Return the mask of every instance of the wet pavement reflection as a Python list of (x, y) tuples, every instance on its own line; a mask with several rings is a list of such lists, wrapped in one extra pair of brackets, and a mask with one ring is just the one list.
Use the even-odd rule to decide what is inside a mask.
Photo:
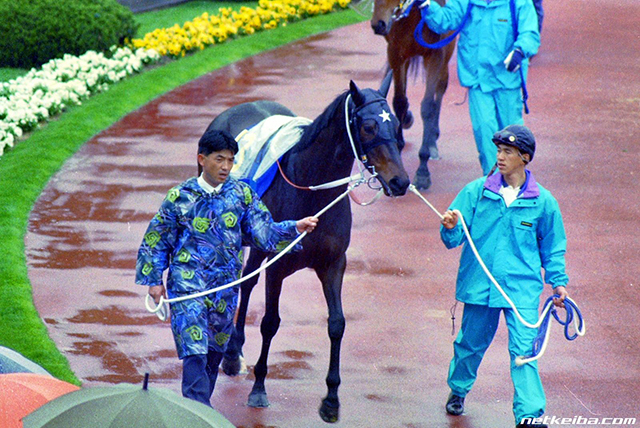
[[(385, 68), (385, 41), (373, 35), (367, 22), (297, 42), (221, 69), (165, 95), (129, 115), (88, 142), (50, 182), (33, 209), (25, 243), (35, 302), (50, 334), (86, 386), (125, 382), (140, 383), (145, 372), (150, 372), (152, 384), (180, 391), (181, 362), (177, 359), (169, 326), (144, 310), (144, 288), (133, 284), (136, 253), (145, 229), (169, 188), (196, 173), (196, 143), (206, 126), (220, 111), (242, 102), (264, 99), (279, 101), (301, 116), (315, 118), (353, 80), (361, 87), (378, 87)], [(540, 366), (548, 398), (548, 414), (563, 416), (639, 417), (640, 339), (637, 329), (624, 328), (640, 322), (638, 307), (640, 195), (637, 190), (639, 140), (638, 103), (640, 64), (632, 62), (636, 26), (631, 17), (640, 15), (640, 5), (624, 1), (614, 6), (602, 0), (587, 3), (572, 0), (547, 5), (542, 52), (533, 60), (529, 83), (531, 115), (525, 119), (540, 141), (532, 171), (560, 202), (569, 235), (568, 267), (576, 297), (589, 321), (587, 337), (569, 344), (555, 325), (550, 346)], [(342, 348), (341, 427), (471, 428), (512, 426), (506, 328), (502, 325), (484, 360), (478, 381), (467, 401), (467, 414), (457, 418), (447, 416), (442, 408), (448, 392), (446, 377), (453, 339), (450, 315), (459, 251), (446, 251), (439, 240), (437, 218), (411, 194), (399, 199), (384, 198), (371, 207), (354, 207), (354, 225), (343, 294), (347, 328)], [(314, 272), (302, 270), (285, 281), (281, 309), (282, 325), (272, 347), (267, 388), (272, 406), (268, 409), (250, 409), (245, 404), (254, 376), (220, 377), (212, 405), (240, 428), (305, 428), (325, 426), (316, 413), (324, 394), (329, 348), (324, 297)], [(426, 196), (443, 211), (463, 185), (480, 174), (470, 128), (464, 90), (458, 86), (454, 60), (451, 65), (452, 79), (443, 104), (440, 145), (441, 160), (431, 163), (435, 183)], [(250, 370), (257, 359), (260, 345), (259, 325), (264, 306), (262, 281), (253, 295), (248, 317), (245, 354)], [(403, 155), (410, 177), (415, 172), (421, 131), (419, 121), (404, 135), (408, 142)], [(620, 33), (615, 49), (605, 49), (603, 22), (615, 22)], [(416, 117), (423, 88), (419, 79), (409, 87), (409, 98)], [(358, 189), (360, 200), (372, 196), (368, 190)], [(624, 64), (624, 71), (609, 64)], [(624, 86), (611, 83), (622, 78)]]

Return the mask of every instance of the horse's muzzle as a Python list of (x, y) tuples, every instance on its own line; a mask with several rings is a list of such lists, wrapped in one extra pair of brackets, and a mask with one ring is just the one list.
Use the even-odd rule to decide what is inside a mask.
[(378, 23), (372, 23), (371, 25), (373, 30), (376, 35), (380, 35), (385, 36), (388, 34), (388, 27), (385, 21), (381, 20), (380, 20), (376, 22)]
[(388, 182), (390, 193), (392, 194), (388, 196), (401, 196), (405, 195), (410, 183), (409, 177), (403, 178), (395, 176)]

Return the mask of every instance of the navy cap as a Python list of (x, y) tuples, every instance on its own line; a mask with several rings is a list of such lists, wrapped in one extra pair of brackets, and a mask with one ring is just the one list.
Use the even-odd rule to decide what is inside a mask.
[(502, 130), (495, 133), (492, 140), (496, 145), (501, 144), (509, 145), (518, 148), (521, 153), (527, 153), (530, 157), (530, 161), (533, 160), (536, 147), (535, 137), (531, 131), (525, 125), (510, 125)]

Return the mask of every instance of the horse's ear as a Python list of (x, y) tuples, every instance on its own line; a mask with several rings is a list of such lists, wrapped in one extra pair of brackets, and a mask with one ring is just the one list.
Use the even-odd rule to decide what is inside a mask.
[(382, 95), (382, 96), (386, 98), (388, 94), (390, 87), (393, 75), (392, 71), (389, 71), (383, 80), (380, 87), (379, 91)]
[(352, 99), (356, 105), (360, 105), (363, 103), (365, 98), (355, 83), (351, 80), (350, 83), (350, 90), (349, 90), (352, 97)]

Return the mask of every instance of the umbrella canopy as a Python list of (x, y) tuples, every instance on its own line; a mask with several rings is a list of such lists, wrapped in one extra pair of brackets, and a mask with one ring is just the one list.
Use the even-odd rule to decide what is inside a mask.
[(0, 346), (0, 373), (35, 373), (49, 375), (49, 373), (43, 368), (34, 362), (28, 359), (19, 353), (9, 348)]
[(171, 428), (179, 427), (200, 428), (236, 428), (229, 421), (212, 408), (193, 400), (185, 398), (168, 389), (154, 388), (146, 388), (147, 378), (143, 387), (129, 384), (84, 388), (61, 397), (44, 405), (23, 419), (24, 428), (44, 427), (42, 428), (94, 427), (107, 428), (111, 427), (160, 428), (164, 427)]
[(0, 427), (5, 428), (20, 428), (23, 426), (21, 420), (25, 416), (44, 404), (62, 395), (79, 389), (78, 386), (59, 380), (49, 375), (36, 374), (32, 373), (12, 373), (8, 374), (0, 374)]

